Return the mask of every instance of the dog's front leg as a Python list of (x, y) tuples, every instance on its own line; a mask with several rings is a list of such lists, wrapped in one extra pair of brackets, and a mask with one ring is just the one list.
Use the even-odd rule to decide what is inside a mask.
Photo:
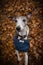
[(18, 56), (18, 61), (21, 61), (21, 58), (20, 58), (18, 50), (16, 50), (17, 58)]
[(29, 53), (25, 52), (25, 65), (28, 65), (28, 54)]

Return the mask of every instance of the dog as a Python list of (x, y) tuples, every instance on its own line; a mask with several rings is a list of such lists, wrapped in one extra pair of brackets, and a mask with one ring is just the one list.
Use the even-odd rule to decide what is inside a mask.
[(25, 61), (25, 65), (28, 65), (28, 50), (30, 47), (28, 39), (29, 29), (29, 25), (28, 27), (27, 23), (29, 20), (31, 16), (31, 14), (30, 12), (27, 16), (23, 16), (13, 17), (13, 19), (11, 20), (15, 21), (16, 25), (16, 35), (14, 37), (14, 44), (16, 49), (16, 53), (18, 58), (18, 61), (21, 61), (21, 59), (19, 55), (19, 51), (22, 52), (23, 51), (25, 55), (25, 59), (24, 57)]

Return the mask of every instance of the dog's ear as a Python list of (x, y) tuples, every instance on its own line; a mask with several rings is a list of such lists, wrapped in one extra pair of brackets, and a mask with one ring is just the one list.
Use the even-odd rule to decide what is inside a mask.
[(32, 14), (33, 13), (29, 13), (28, 15), (27, 13), (27, 19), (29, 20)]
[(13, 17), (12, 20), (15, 21), (16, 19), (16, 17)]
[(16, 17), (13, 17), (11, 16), (7, 18), (11, 19), (9, 20), (15, 21), (16, 19)]

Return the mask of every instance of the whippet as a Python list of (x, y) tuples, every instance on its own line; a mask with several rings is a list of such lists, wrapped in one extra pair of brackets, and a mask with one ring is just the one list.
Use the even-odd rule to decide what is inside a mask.
[(28, 39), (29, 30), (29, 26), (27, 24), (27, 20), (28, 22), (31, 16), (31, 14), (26, 15), (28, 16), (20, 16), (15, 18), (14, 16), (13, 21), (17, 22), (16, 23), (16, 36), (14, 38), (14, 44), (15, 46), (18, 59), (18, 61), (21, 61), (21, 57), (19, 55), (19, 51), (22, 52), (23, 51), (25, 55), (25, 59), (24, 57), (25, 61), (25, 65), (28, 65), (28, 51), (30, 47)]

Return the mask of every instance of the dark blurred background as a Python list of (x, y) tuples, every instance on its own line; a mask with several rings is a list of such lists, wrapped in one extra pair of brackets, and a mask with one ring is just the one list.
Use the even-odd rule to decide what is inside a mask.
[(30, 12), (32, 12), (32, 15), (30, 21), (29, 20), (28, 25), (30, 28), (30, 33), (28, 37), (30, 44), (30, 48), (28, 52), (29, 60), (29, 64), (27, 65), (43, 65), (43, 21), (42, 23), (43, 19), (43, 0), (0, 0), (0, 65), (24, 65), (24, 53), (22, 52), (18, 52), (20, 53), (20, 57), (22, 57), (22, 58), (21, 62), (18, 62), (17, 60), (17, 56), (15, 52), (15, 47), (13, 43), (13, 38), (15, 34), (16, 29), (15, 28), (15, 22), (14, 22), (9, 18), (11, 17), (24, 15), (25, 16)]

